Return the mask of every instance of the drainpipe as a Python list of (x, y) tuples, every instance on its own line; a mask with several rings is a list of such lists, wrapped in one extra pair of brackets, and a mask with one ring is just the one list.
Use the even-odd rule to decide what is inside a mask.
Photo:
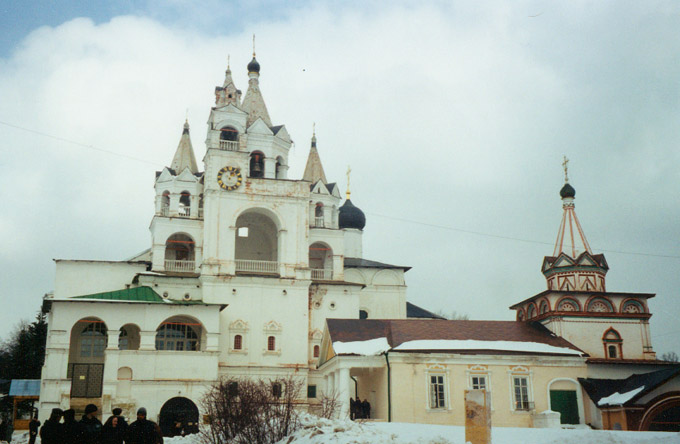
[(387, 393), (388, 422), (391, 422), (391, 370), (388, 355), (389, 351), (385, 352), (385, 356), (387, 368)]
[(357, 379), (354, 377), (350, 376), (350, 378), (354, 381), (355, 387), (355, 396), (354, 398), (355, 400), (358, 399), (358, 386)]

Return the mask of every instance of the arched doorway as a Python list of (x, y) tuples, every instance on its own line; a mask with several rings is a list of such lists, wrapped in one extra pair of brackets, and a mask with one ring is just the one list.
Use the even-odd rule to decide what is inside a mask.
[(174, 397), (169, 400), (162, 406), (159, 417), (159, 425), (164, 436), (176, 436), (192, 434), (198, 432), (198, 428), (199, 412), (197, 407), (194, 402), (187, 398), (183, 397)]
[(548, 386), (549, 398), (549, 409), (560, 413), (560, 424), (579, 424), (583, 422), (584, 415), (582, 403), (580, 387), (577, 381), (566, 378), (559, 378), (551, 381)]
[(642, 419), (639, 430), (646, 431), (657, 431), (680, 432), (680, 392), (670, 392), (656, 398), (650, 402)]

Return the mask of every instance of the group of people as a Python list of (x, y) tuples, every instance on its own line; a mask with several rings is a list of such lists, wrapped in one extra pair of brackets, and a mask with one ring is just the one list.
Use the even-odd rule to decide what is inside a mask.
[(367, 399), (361, 401), (359, 397), (357, 397), (356, 401), (352, 398), (350, 398), (350, 417), (352, 420), (359, 419), (370, 419), (371, 406)]
[[(128, 425), (122, 414), (122, 410), (118, 408), (112, 410), (113, 415), (109, 417), (103, 425), (97, 417), (97, 407), (93, 404), (88, 404), (85, 409), (85, 413), (80, 421), (75, 420), (75, 410), (71, 409), (64, 411), (58, 408), (53, 409), (50, 416), (39, 430), (42, 444), (163, 444), (163, 438), (159, 426), (154, 422), (146, 419), (147, 411), (142, 407), (137, 412), (137, 420)], [(29, 422), (29, 444), (34, 444), (38, 431), (37, 427), (32, 428)]]

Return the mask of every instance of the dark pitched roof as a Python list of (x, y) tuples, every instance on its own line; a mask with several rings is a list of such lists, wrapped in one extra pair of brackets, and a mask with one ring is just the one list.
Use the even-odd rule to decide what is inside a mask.
[(413, 267), (407, 266), (402, 266), (392, 265), (370, 260), (365, 259), (361, 258), (344, 257), (344, 268), (372, 268), (395, 269), (402, 269), (406, 271), (410, 270)]
[(420, 318), (441, 319), (445, 319), (444, 317), (437, 315), (414, 304), (407, 302), (406, 304), (407, 318)]
[(270, 127), (270, 128), (273, 133), (273, 134), (277, 134), (280, 129), (283, 128), (284, 125), (277, 125), (275, 126)]
[(586, 378), (579, 378), (579, 381), (593, 402), (597, 405), (598, 401), (615, 393), (624, 394), (643, 387), (645, 388), (623, 404), (624, 405), (631, 405), (646, 394), (680, 374), (680, 365), (675, 365), (672, 367), (652, 372), (640, 374), (634, 374), (624, 379), (608, 379)]
[[(400, 320), (352, 319), (327, 319), (329, 334), (332, 342), (338, 341), (345, 342), (363, 341), (385, 337), (392, 348), (396, 347), (405, 342), (419, 340), (463, 340), (529, 342), (540, 343), (556, 347), (567, 348), (580, 352), (585, 355), (583, 351), (564, 339), (556, 336), (539, 324), (514, 321), (488, 321), (413, 319)], [(507, 354), (542, 354), (533, 352), (500, 352)], [(474, 350), (465, 349), (462, 353), (474, 353)]]

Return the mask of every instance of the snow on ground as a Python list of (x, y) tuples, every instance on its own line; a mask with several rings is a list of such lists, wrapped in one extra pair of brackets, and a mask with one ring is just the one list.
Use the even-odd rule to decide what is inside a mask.
[(333, 349), (336, 354), (351, 354), (367, 356), (378, 355), (385, 352), (391, 348), (386, 338), (383, 337), (364, 341), (343, 342), (339, 341), (333, 342)]
[[(464, 427), (402, 423), (371, 422), (362, 423), (345, 420), (327, 420), (306, 414), (301, 415), (302, 428), (290, 437), (281, 440), (278, 444), (456, 444), (465, 444), (465, 434)], [(557, 429), (505, 428), (497, 427), (492, 430), (492, 444), (680, 444), (680, 433), (650, 432), (599, 431), (587, 429)], [(164, 444), (204, 444), (197, 434), (184, 437), (164, 438)], [(12, 443), (24, 444), (28, 442), (28, 432), (16, 432)]]
[(553, 346), (547, 344), (532, 342), (510, 341), (459, 340), (416, 340), (404, 342), (393, 349), (396, 350), (493, 350), (514, 351), (563, 354), (581, 355), (581, 352), (569, 348)]
[(621, 394), (617, 392), (607, 397), (602, 398), (598, 402), (598, 406), (609, 405), (621, 405), (625, 403), (631, 399), (643, 390), (645, 387), (643, 384), (643, 386), (628, 392)]
[[(361, 423), (349, 421), (332, 421), (314, 417), (310, 415), (302, 415), (303, 428), (290, 437), (283, 440), (277, 444), (319, 444), (323, 443), (344, 444), (465, 444), (465, 431), (463, 426), (446, 426), (400, 423), (371, 422)], [(680, 444), (680, 433), (599, 431), (587, 429), (552, 429), (506, 428), (497, 427), (492, 430), (492, 444)]]

